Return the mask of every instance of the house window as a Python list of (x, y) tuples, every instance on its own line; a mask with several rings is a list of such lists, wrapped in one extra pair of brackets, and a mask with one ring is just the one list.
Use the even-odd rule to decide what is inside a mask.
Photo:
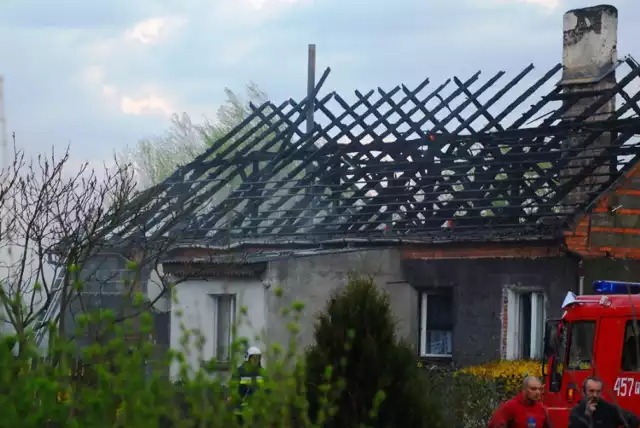
[(542, 352), (545, 317), (545, 296), (543, 292), (539, 291), (522, 291), (509, 289), (508, 294), (507, 335), (507, 359), (538, 359), (542, 357)]
[(450, 291), (422, 292), (420, 298), (420, 357), (452, 357), (453, 309), (453, 297)]
[(220, 294), (211, 296), (213, 303), (213, 357), (218, 361), (225, 362), (230, 361), (231, 357), (230, 352), (233, 339), (232, 331), (236, 313), (235, 308), (235, 295)]

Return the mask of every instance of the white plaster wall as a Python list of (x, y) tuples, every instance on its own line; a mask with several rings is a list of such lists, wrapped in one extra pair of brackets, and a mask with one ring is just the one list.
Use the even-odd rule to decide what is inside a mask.
[[(573, 69), (599, 67), (614, 63), (617, 59), (617, 33), (618, 19), (617, 12), (614, 8), (606, 7), (595, 7), (582, 10), (569, 11), (564, 15), (563, 30), (565, 36), (563, 54), (563, 66)], [(579, 26), (579, 19), (585, 19), (583, 24), (589, 27), (596, 24), (592, 21), (601, 20), (600, 33), (592, 29), (582, 32)]]
[[(0, 251), (0, 284), (6, 294), (15, 296), (18, 290), (23, 296), (23, 301), (27, 307), (35, 312), (41, 309), (46, 302), (47, 296), (43, 288), (37, 292), (34, 287), (37, 281), (50, 287), (52, 286), (57, 270), (46, 262), (40, 267), (41, 259), (35, 250), (13, 245), (7, 242), (1, 242), (3, 247)], [(0, 332), (4, 334), (11, 334), (16, 331), (4, 312), (4, 308), (0, 307)], [(19, 282), (19, 277), (21, 270), (18, 265), (24, 260), (25, 262), (22, 283)], [(8, 247), (12, 248), (12, 254), (9, 254)]]
[[(238, 337), (247, 337), (252, 345), (263, 347), (266, 324), (266, 310), (265, 289), (260, 279), (230, 278), (215, 278), (207, 280), (189, 280), (176, 285), (176, 297), (177, 303), (173, 303), (171, 310), (170, 343), (172, 349), (182, 351), (181, 340), (183, 336), (181, 324), (188, 330), (199, 329), (205, 337), (205, 344), (202, 355), (192, 351), (186, 358), (191, 368), (197, 370), (201, 360), (210, 360), (213, 355), (213, 340), (214, 334), (213, 301), (208, 295), (215, 294), (236, 294), (236, 317), (238, 324)], [(171, 376), (176, 379), (179, 374), (179, 365), (171, 366)], [(248, 315), (244, 316), (240, 314), (242, 305), (247, 307)], [(182, 310), (182, 316), (178, 316), (178, 310)], [(259, 336), (259, 340), (255, 340), (255, 336)]]
[(400, 337), (414, 341), (418, 333), (418, 303), (416, 290), (405, 281), (401, 265), (401, 253), (398, 249), (366, 250), (306, 257), (284, 259), (270, 262), (267, 277), (272, 286), (281, 288), (284, 294), (280, 297), (276, 297), (271, 289), (269, 292), (269, 309), (268, 342), (286, 347), (291, 339), (291, 334), (288, 327), (291, 317), (283, 316), (280, 311), (285, 308), (290, 308), (294, 301), (300, 301), (305, 304), (304, 315), (299, 323), (300, 331), (297, 349), (301, 351), (313, 343), (313, 335), (317, 314), (325, 309), (331, 294), (336, 290), (344, 288), (348, 282), (350, 273), (373, 276), (377, 285), (390, 294), (390, 304), (397, 321), (397, 330)]
[(159, 297), (164, 290), (164, 286), (163, 282), (164, 274), (162, 265), (160, 263), (156, 268), (151, 270), (147, 285), (147, 295), (150, 301), (157, 300), (154, 305), (155, 309), (161, 312), (165, 312), (169, 310), (170, 306), (170, 299), (167, 297)]

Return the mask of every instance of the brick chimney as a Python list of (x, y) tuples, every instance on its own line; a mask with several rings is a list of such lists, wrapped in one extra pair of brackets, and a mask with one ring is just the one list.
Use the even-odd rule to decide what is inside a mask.
[[(617, 61), (617, 41), (618, 11), (614, 6), (606, 5), (570, 10), (564, 14), (563, 31), (563, 75), (560, 84), (563, 88), (565, 102), (576, 103), (564, 115), (567, 121), (572, 121), (595, 101), (598, 97), (571, 97), (571, 93), (608, 89), (616, 85), (615, 68)], [(588, 192), (593, 192), (598, 184), (607, 181), (608, 177), (598, 176), (581, 181), (576, 188), (567, 197), (564, 204), (581, 204), (590, 198)], [(583, 152), (571, 152), (562, 154), (571, 158), (596, 156), (603, 150), (597, 147), (610, 145), (613, 137), (610, 133), (604, 133)], [(615, 97), (606, 103), (593, 115), (585, 120), (589, 121), (606, 119), (616, 110)], [(580, 169), (592, 161), (589, 159), (578, 159), (570, 162), (563, 174), (569, 180), (568, 176), (578, 174)], [(562, 148), (567, 149), (584, 143), (583, 137), (568, 137), (563, 141)], [(593, 173), (609, 173), (615, 166), (615, 161), (609, 161), (596, 169)]]

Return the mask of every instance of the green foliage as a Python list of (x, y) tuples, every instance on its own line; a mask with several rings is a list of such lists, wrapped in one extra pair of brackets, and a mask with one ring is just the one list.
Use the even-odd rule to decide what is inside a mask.
[(325, 311), (318, 316), (315, 332), (315, 344), (307, 351), (307, 379), (309, 400), (312, 418), (319, 418), (316, 407), (324, 400), (320, 397), (324, 391), (319, 386), (330, 378), (339, 380), (340, 388), (335, 391), (335, 415), (328, 427), (356, 427), (360, 426), (391, 427), (407, 426), (416, 427), (439, 427), (440, 416), (418, 375), (415, 365), (415, 351), (407, 344), (396, 337), (396, 324), (392, 315), (387, 294), (378, 290), (372, 278), (365, 278), (353, 276), (344, 290), (334, 293), (328, 303)]
[(471, 374), (482, 379), (494, 380), (499, 385), (501, 385), (506, 393), (514, 395), (520, 391), (523, 379), (528, 375), (534, 376), (542, 378), (542, 365), (540, 361), (530, 360), (499, 360), (476, 366), (467, 367), (461, 370), (461, 373)]
[[(287, 348), (274, 345), (264, 354), (267, 361), (266, 382), (242, 408), (243, 426), (237, 412), (242, 402), (237, 381), (222, 370), (237, 367), (246, 347), (254, 338), (239, 337), (232, 345), (231, 361), (202, 361), (205, 342), (200, 332), (183, 328), (183, 350), (158, 353), (151, 341), (153, 322), (151, 314), (145, 311), (143, 299), (135, 295), (131, 303), (140, 315), (120, 323), (115, 323), (116, 313), (103, 309), (77, 315), (75, 337), (86, 337), (90, 330), (95, 341), (93, 345), (82, 347), (57, 335), (57, 329), (52, 326), (49, 331), (49, 353), (46, 359), (36, 347), (32, 333), (0, 337), (0, 407), (3, 411), (0, 428), (132, 427), (143, 428), (205, 427), (209, 428), (247, 426), (255, 427), (312, 428), (323, 426), (309, 422), (304, 359), (300, 360), (296, 345), (299, 340), (299, 323), (305, 307), (304, 302), (294, 301), (287, 312), (291, 337)], [(175, 366), (181, 376), (176, 384), (168, 376), (170, 366)], [(332, 403), (327, 400), (318, 410), (330, 418)], [(320, 385), (329, 398), (334, 387), (329, 380)], [(194, 357), (202, 363), (200, 367), (193, 367)], [(129, 269), (139, 269), (139, 265), (131, 263)], [(240, 308), (241, 317), (248, 312)]]
[[(258, 106), (268, 100), (266, 94), (260, 90), (256, 84), (252, 83), (246, 86), (246, 99), (241, 98), (234, 91), (225, 88), (226, 102), (218, 109), (215, 122), (207, 120), (202, 124), (193, 123), (190, 117), (185, 112), (181, 115), (173, 114), (170, 127), (163, 134), (141, 140), (134, 148), (122, 154), (121, 159), (123, 164), (133, 163), (141, 176), (142, 184), (147, 186), (159, 183), (171, 175), (177, 167), (186, 164), (192, 160), (238, 125), (251, 114), (250, 102)], [(232, 141), (222, 145), (221, 150), (225, 149)]]
[(512, 392), (505, 388), (503, 383), (496, 379), (488, 378), (468, 373), (434, 369), (422, 369), (420, 376), (429, 396), (434, 397), (435, 405), (442, 410), (444, 426), (458, 428), (486, 428), (493, 413), (502, 402), (513, 397)]
[[(184, 328), (181, 351), (159, 352), (149, 339), (153, 324), (151, 314), (143, 310), (144, 301), (132, 295), (132, 305), (139, 307), (140, 316), (116, 324), (116, 313), (104, 309), (77, 316), (76, 337), (85, 335), (89, 329), (99, 332), (93, 345), (82, 347), (56, 336), (56, 328), (50, 328), (49, 355), (45, 359), (34, 345), (33, 332), (0, 338), (0, 407), (3, 411), (0, 428), (127, 428), (180, 428), (184, 427), (229, 428), (247, 426), (258, 428), (429, 427), (483, 427), (499, 403), (511, 395), (499, 380), (479, 375), (476, 368), (455, 372), (432, 371), (416, 368), (414, 349), (398, 338), (387, 294), (378, 290), (371, 278), (352, 277), (344, 290), (333, 294), (324, 312), (318, 315), (313, 345), (301, 356), (297, 346), (300, 341), (300, 322), (304, 315), (305, 303), (295, 300), (281, 312), (290, 334), (290, 342), (263, 349), (267, 361), (265, 383), (242, 408), (245, 425), (241, 425), (236, 412), (242, 402), (237, 381), (227, 371), (239, 366), (246, 347), (254, 338), (237, 337), (232, 346), (231, 361), (203, 361), (203, 350), (206, 345), (201, 332)], [(179, 373), (179, 383), (167, 375), (173, 365)], [(285, 295), (281, 288), (273, 287), (274, 298)], [(239, 324), (249, 309), (241, 306)], [(198, 368), (193, 366), (194, 360), (203, 362)], [(131, 263), (131, 269), (140, 267)]]

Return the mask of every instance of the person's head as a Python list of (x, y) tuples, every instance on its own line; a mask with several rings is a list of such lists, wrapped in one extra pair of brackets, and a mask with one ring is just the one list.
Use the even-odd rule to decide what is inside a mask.
[(542, 389), (542, 382), (537, 377), (533, 376), (527, 376), (523, 381), (522, 388), (522, 392), (525, 399), (531, 401), (538, 401), (541, 399)]
[(583, 384), (583, 392), (586, 399), (591, 402), (596, 402), (600, 399), (602, 392), (603, 386), (603, 382), (599, 378), (593, 377), (587, 377)]
[(246, 361), (250, 364), (254, 366), (260, 366), (261, 360), (261, 353), (260, 349), (254, 346), (252, 346), (247, 350), (246, 357)]

